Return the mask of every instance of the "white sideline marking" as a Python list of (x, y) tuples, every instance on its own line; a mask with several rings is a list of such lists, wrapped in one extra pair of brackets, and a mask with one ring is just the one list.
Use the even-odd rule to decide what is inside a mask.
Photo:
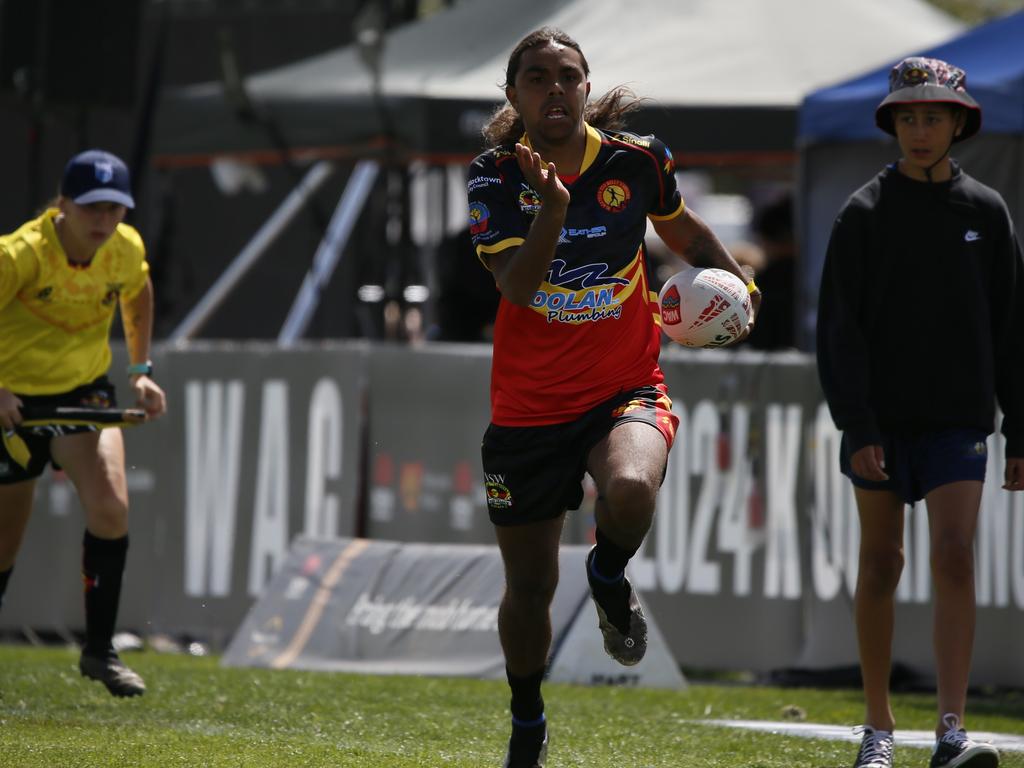
[[(862, 736), (853, 733), (852, 727), (796, 722), (740, 720), (693, 720), (694, 724), (770, 732), (784, 735), (846, 741), (859, 743)], [(1024, 736), (969, 730), (969, 736), (974, 741), (990, 743), (1001, 751), (1024, 752)], [(935, 737), (933, 731), (897, 729), (894, 734), (897, 745), (932, 749)]]

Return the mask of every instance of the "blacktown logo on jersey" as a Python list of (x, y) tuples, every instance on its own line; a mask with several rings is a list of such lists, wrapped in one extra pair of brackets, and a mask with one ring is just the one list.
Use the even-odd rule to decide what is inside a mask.
[(470, 179), (467, 184), (467, 190), (471, 192), (481, 188), (485, 188), (494, 185), (500, 185), (502, 182), (501, 178), (497, 177), (477, 176)]

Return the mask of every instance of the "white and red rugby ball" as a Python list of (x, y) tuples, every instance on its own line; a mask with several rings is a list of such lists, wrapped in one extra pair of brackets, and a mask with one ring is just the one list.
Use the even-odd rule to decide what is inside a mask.
[(751, 316), (751, 301), (746, 286), (740, 278), (723, 269), (690, 267), (675, 274), (665, 282), (659, 294), (659, 302), (663, 331), (671, 340), (689, 347), (719, 347), (733, 342), (746, 328)]

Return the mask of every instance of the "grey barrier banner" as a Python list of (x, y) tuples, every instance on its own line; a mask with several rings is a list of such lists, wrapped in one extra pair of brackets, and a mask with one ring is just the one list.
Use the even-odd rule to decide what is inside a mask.
[[(504, 678), (504, 660), (498, 634), (498, 609), (504, 589), (504, 574), (500, 554), (495, 545), (404, 543), (362, 539), (319, 539), (298, 537), (289, 556), (250, 611), (223, 657), (223, 665), (376, 673)], [(627, 670), (609, 658), (604, 651), (584, 571), (586, 547), (568, 545), (560, 550), (561, 577), (552, 606), (552, 657), (548, 673), (551, 680), (581, 684), (671, 688), (685, 688), (685, 681), (653, 618), (649, 616), (649, 646), (644, 660)]]
[[(300, 538), (296, 541), (287, 560), (242, 624), (223, 658), (224, 665), (382, 673), (447, 675), (495, 678), (504, 677), (504, 662), (497, 631), (498, 606), (505, 587), (501, 557), (494, 545), (400, 543), (364, 539), (324, 540)], [(587, 594), (586, 578), (580, 567), (565, 571), (552, 606), (552, 631), (556, 643), (564, 636)], [(565, 550), (563, 560), (573, 554)]]
[[(155, 376), (168, 395), (168, 413), (161, 420), (125, 431), (130, 498), (130, 545), (119, 625), (149, 634), (157, 632), (194, 635), (223, 646), (284, 557), (295, 534), (350, 536), (355, 533), (364, 422), (363, 396), (367, 346), (358, 344), (281, 351), (267, 345), (210, 344), (154, 351)], [(79, 565), (83, 518), (68, 480), (48, 473), (38, 486), (35, 508), (0, 617), (0, 628), (62, 629), (83, 626)], [(111, 367), (122, 405), (130, 405), (122, 353)]]
[[(482, 345), (341, 345), (285, 352), (268, 345), (229, 345), (157, 350), (158, 377), (168, 390), (171, 411), (162, 421), (127, 431), (133, 534), (120, 625), (141, 630), (192, 633), (223, 645), (284, 559), (290, 540), (300, 534), (412, 541), (494, 544), (482, 489), (479, 444), (488, 420), (490, 349)], [(838, 473), (838, 434), (822, 401), (812, 358), (801, 355), (669, 348), (662, 359), (680, 425), (659, 499), (654, 529), (630, 567), (631, 577), (653, 608), (673, 655), (684, 665), (764, 671), (794, 666), (817, 669), (856, 664), (850, 597), (856, 580), (858, 528), (850, 483)], [(990, 458), (976, 548), (978, 618), (973, 683), (1024, 685), (1024, 505), (1024, 495), (1001, 491), (1002, 439), (989, 438)], [(0, 615), (0, 629), (20, 627), (81, 627), (80, 555), (81, 515), (67, 482), (47, 475), (38, 488), (36, 509)], [(932, 669), (930, 601), (926, 510), (918, 504), (906, 516), (906, 565), (898, 594), (894, 659), (928, 675)], [(565, 542), (584, 543), (592, 537), (592, 484), (582, 510), (567, 516)]]

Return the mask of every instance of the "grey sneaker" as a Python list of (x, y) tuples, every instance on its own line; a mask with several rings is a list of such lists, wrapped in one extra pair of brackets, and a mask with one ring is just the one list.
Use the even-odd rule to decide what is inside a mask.
[(605, 651), (612, 658), (624, 666), (636, 665), (644, 657), (647, 646), (647, 624), (639, 601), (628, 579), (623, 577), (627, 598), (630, 617), (628, 634), (623, 634), (609, 619), (594, 590), (590, 565), (596, 550), (596, 546), (589, 551), (586, 563), (588, 582), (591, 586), (591, 596), (595, 605), (599, 621), (598, 625), (603, 637)]
[(863, 733), (861, 745), (853, 768), (892, 768), (893, 764), (894, 738), (892, 732), (876, 730), (868, 725), (855, 727), (854, 733)]
[(960, 727), (959, 717), (951, 712), (943, 716), (943, 723), (947, 728), (946, 733), (936, 742), (930, 762), (930, 768), (995, 768), (999, 763), (999, 753), (991, 744), (975, 742), (968, 738), (965, 730)]
[(125, 665), (115, 653), (102, 657), (83, 654), (80, 659), (79, 668), (82, 675), (87, 678), (101, 682), (105, 685), (111, 694), (118, 697), (128, 697), (142, 695), (146, 689), (145, 683), (139, 675)]
[(543, 731), (543, 738), (539, 743), (534, 740), (517, 739), (515, 731), (510, 739), (508, 749), (501, 768), (545, 768), (549, 741), (546, 723)]

